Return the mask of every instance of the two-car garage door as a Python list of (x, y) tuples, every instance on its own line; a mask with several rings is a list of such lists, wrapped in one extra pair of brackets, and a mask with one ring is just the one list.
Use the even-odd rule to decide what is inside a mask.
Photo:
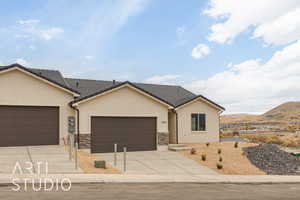
[(0, 147), (9, 146), (16, 146), (39, 145), (55, 145), (59, 144), (59, 107), (51, 107), (29, 106), (0, 106)]
[(118, 151), (122, 151), (123, 147), (127, 147), (127, 151), (143, 151), (156, 150), (156, 117), (91, 117), (91, 152), (94, 153), (114, 152), (114, 143), (118, 144)]

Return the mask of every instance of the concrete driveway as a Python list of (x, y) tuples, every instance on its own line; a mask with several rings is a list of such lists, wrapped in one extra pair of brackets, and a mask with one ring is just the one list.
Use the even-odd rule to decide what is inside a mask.
[[(48, 164), (48, 174), (69, 173), (79, 173), (82, 171), (79, 169), (76, 170), (73, 161), (69, 161), (69, 157), (68, 153), (63, 146), (55, 145), (49, 146), (37, 146), (15, 147), (0, 147), (0, 173), (7, 173), (11, 174), (18, 163), (23, 173), (26, 174), (33, 172), (33, 173), (38, 173), (39, 170), (41, 174), (46, 174), (46, 161)], [(17, 173), (21, 172), (18, 167)], [(32, 168), (30, 162), (34, 164)], [(26, 170), (30, 168), (33, 170)]]
[[(176, 152), (175, 152), (165, 150), (161, 151), (153, 151), (131, 152), (126, 152), (127, 158), (127, 164), (126, 162), (127, 167), (126, 174), (134, 174), (157, 175), (217, 175), (218, 173), (204, 166), (203, 166), (196, 162), (187, 158)], [(96, 154), (105, 160), (112, 165), (114, 164), (114, 153), (99, 153), (101, 154)], [(123, 171), (123, 153), (117, 153), (117, 168)]]

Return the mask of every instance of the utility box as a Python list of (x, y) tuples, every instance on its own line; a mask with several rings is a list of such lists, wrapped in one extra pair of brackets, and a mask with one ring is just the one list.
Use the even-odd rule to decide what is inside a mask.
[(99, 168), (106, 169), (106, 161), (104, 160), (95, 160), (94, 162), (94, 166), (95, 168)]
[(68, 119), (68, 132), (73, 134), (74, 133), (75, 133), (76, 124), (75, 117), (73, 116), (69, 116)]

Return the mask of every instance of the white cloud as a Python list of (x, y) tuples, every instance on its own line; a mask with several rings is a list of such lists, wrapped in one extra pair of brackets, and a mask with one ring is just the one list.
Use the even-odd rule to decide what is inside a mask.
[(275, 4), (274, 0), (253, 0), (249, 1), (243, 0), (235, 1), (237, 0), (211, 0), (211, 4), (210, 8), (204, 11), (204, 13), (216, 18), (220, 18), (222, 22), (213, 25), (211, 28), (212, 33), (210, 34), (208, 40), (223, 43), (232, 41), (238, 35), (250, 27), (254, 27), (253, 38), (261, 37), (267, 44), (287, 44), (299, 38), (300, 34), (300, 7), (299, 0), (278, 0)]
[(42, 24), (41, 24), (40, 20), (34, 19), (30, 19), (28, 20), (19, 20), (17, 24), (17, 25), (14, 26), (6, 29), (14, 34), (16, 38), (23, 39), (35, 39), (37, 38), (43, 40), (51, 40), (56, 38), (65, 31), (62, 28), (58, 27), (49, 27)]
[(94, 57), (95, 56), (86, 55), (88, 56), (83, 57), (88, 60), (92, 60)]
[(34, 19), (31, 19), (27, 20), (19, 20), (18, 23), (22, 25), (32, 25), (30, 26), (35, 25), (41, 22), (39, 21), (41, 20)]
[(193, 58), (198, 59), (202, 58), (210, 54), (210, 49), (207, 45), (203, 44), (198, 44), (192, 51), (191, 55)]
[(24, 66), (28, 66), (29, 64), (30, 63), (26, 60), (22, 58), (18, 58), (14, 61), (17, 63)]
[(277, 105), (286, 101), (297, 100), (299, 101), (300, 97), (300, 48), (300, 40), (275, 53), (272, 58), (265, 63), (262, 63), (259, 59), (249, 60), (236, 65), (229, 65), (229, 69), (214, 75), (206, 80), (195, 81), (187, 85), (187, 87), (194, 91), (208, 96), (226, 107), (229, 112), (262, 112)]
[(53, 27), (55, 28), (43, 29), (45, 30), (40, 29), (42, 30), (37, 30), (36, 34), (40, 36), (42, 39), (47, 40), (51, 40), (58, 36), (60, 34), (64, 32), (65, 31), (61, 28)]
[(36, 46), (33, 45), (29, 45), (28, 49), (29, 48), (31, 50), (36, 50)]
[(156, 75), (145, 80), (144, 82), (148, 83), (159, 84), (174, 84), (176, 81), (180, 76), (175, 74), (169, 74), (165, 75)]
[(180, 26), (182, 27), (178, 27), (176, 30), (176, 33), (178, 37), (182, 37), (185, 32), (186, 32), (186, 28), (184, 26)]

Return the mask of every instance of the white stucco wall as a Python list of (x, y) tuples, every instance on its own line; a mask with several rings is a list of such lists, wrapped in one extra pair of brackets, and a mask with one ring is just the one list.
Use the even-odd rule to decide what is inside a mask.
[[(217, 109), (204, 102), (200, 100), (196, 100), (198, 101), (193, 102), (182, 107), (177, 110), (178, 116), (178, 143), (186, 143), (207, 142), (212, 142), (219, 141), (219, 114)], [(191, 114), (194, 113), (202, 113), (206, 114), (206, 131), (192, 131), (191, 126)]]
[(126, 116), (157, 117), (157, 132), (168, 132), (168, 108), (162, 104), (138, 92), (131, 88), (125, 86), (121, 88), (95, 98), (85, 102), (78, 105), (80, 112), (80, 134), (91, 134), (91, 116)]
[(8, 105), (31, 106), (59, 106), (60, 130), (60, 139), (68, 134), (68, 116), (74, 116), (75, 114), (74, 110), (69, 107), (68, 104), (70, 102), (74, 99), (72, 94), (62, 90), (38, 79), (22, 72), (17, 69), (13, 69), (15, 70), (0, 73), (0, 105)]

